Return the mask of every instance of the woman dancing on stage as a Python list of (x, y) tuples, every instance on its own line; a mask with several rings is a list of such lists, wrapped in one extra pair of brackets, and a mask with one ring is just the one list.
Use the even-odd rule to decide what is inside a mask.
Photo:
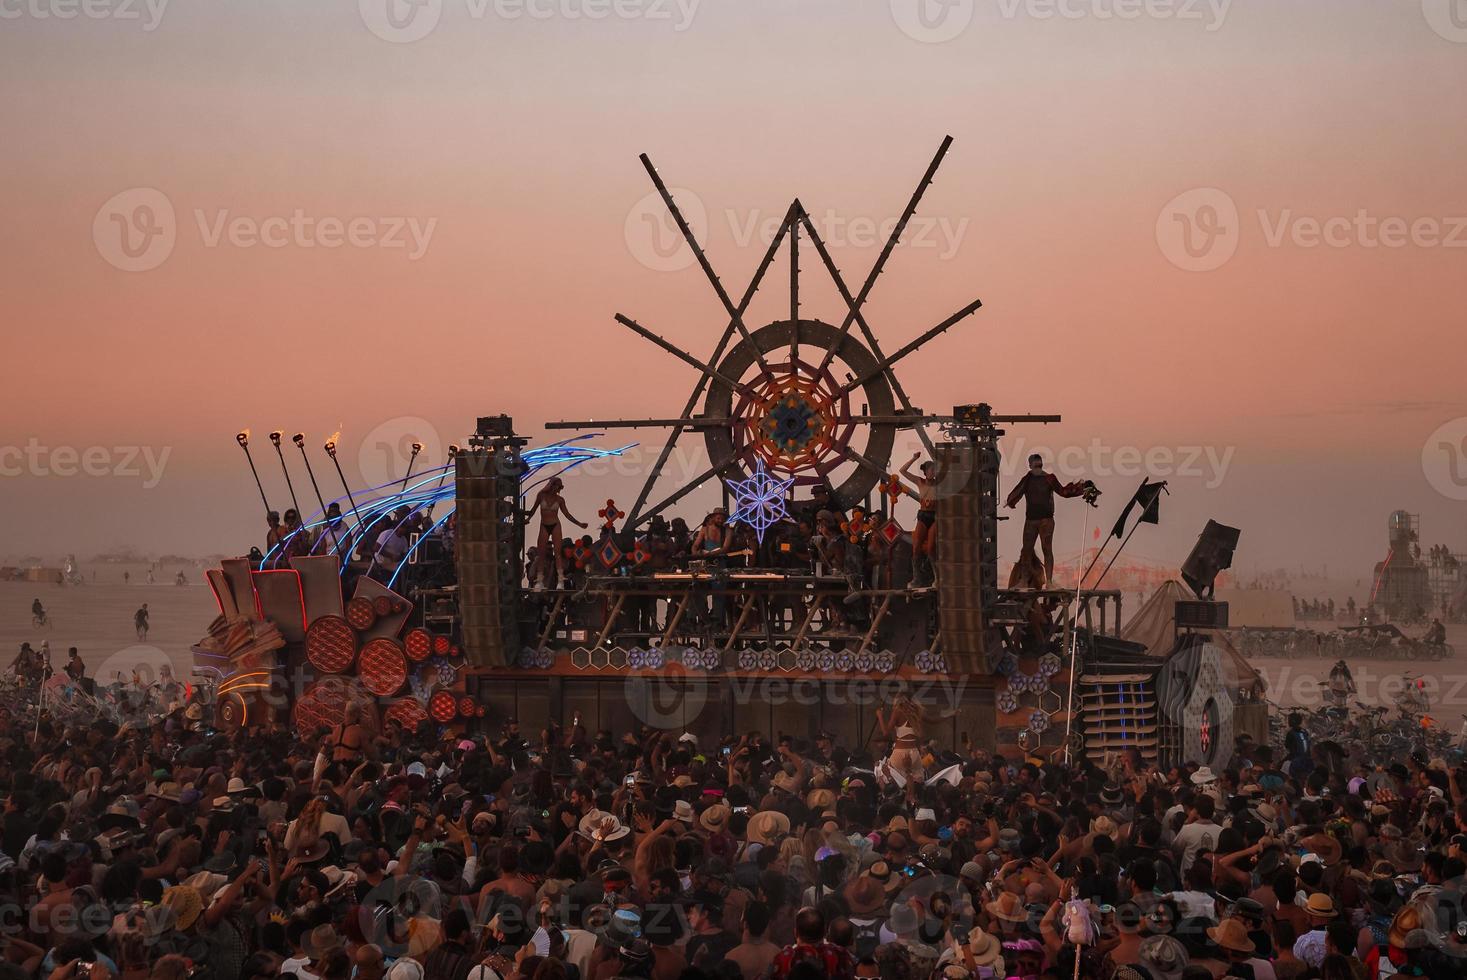
[(922, 711), (907, 693), (896, 696), (888, 712), (877, 708), (876, 717), (883, 737), (892, 741), (892, 748), (885, 765), (887, 770), (901, 773), (906, 781), (922, 775), (922, 763), (919, 745), (922, 721)]
[(568, 510), (560, 492), (565, 486), (559, 477), (553, 477), (538, 493), (534, 504), (525, 515), (526, 524), (538, 510), (542, 519), (537, 544), (537, 554), (532, 574), (537, 589), (549, 588), (548, 556), (553, 554), (557, 579), (563, 578), (565, 573), (564, 564), (565, 560), (561, 543), (560, 518), (562, 514), (573, 524), (584, 530), (588, 525), (576, 519)]

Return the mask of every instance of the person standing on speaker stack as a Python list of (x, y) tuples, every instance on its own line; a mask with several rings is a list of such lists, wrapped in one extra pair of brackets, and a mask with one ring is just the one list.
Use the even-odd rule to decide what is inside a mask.
[(1021, 498), (1025, 501), (1026, 510), (1020, 562), (1033, 559), (1036, 539), (1042, 546), (1044, 555), (1045, 585), (1052, 584), (1054, 569), (1053, 539), (1055, 524), (1055, 496), (1070, 498), (1083, 496), (1095, 486), (1089, 481), (1061, 484), (1054, 475), (1045, 471), (1042, 457), (1036, 453), (1028, 457), (1029, 469), (1007, 497), (1006, 506), (1011, 509), (1015, 508)]
[(556, 582), (565, 577), (565, 559), (563, 549), (557, 549), (557, 543), (561, 538), (561, 515), (583, 530), (589, 526), (571, 515), (560, 492), (565, 487), (560, 477), (553, 477), (538, 493), (534, 503), (524, 516), (525, 523), (538, 511), (542, 520), (536, 546), (539, 566), (533, 575), (536, 590), (544, 590), (550, 587), (551, 579), (550, 567), (553, 556)]

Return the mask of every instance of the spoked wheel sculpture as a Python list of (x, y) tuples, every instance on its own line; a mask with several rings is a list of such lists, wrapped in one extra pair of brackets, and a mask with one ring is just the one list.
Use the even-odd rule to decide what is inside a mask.
[[(672, 430), (628, 518), (628, 528), (647, 522), (714, 477), (729, 481), (744, 480), (757, 466), (786, 475), (796, 485), (827, 484), (835, 504), (844, 510), (863, 502), (889, 475), (893, 449), (899, 429), (915, 429), (930, 453), (933, 447), (925, 427), (946, 417), (926, 415), (913, 406), (893, 369), (895, 364), (981, 308), (976, 300), (891, 354), (886, 354), (861, 310), (953, 140), (945, 138), (858, 293), (850, 292), (818, 231), (799, 200), (794, 201), (738, 304), (730, 297), (660, 176), (644, 154), (641, 160), (685, 240), (721, 301), (729, 322), (709, 359), (702, 360), (620, 313), (616, 320), (700, 372), (700, 376), (679, 418), (548, 423), (550, 429), (665, 427)], [(832, 279), (847, 308), (838, 324), (800, 316), (800, 245), (802, 232)], [(743, 317), (771, 264), (785, 243), (789, 245), (790, 317), (750, 330)], [(685, 432), (702, 430), (711, 466), (651, 507), (647, 503), (678, 440)]]

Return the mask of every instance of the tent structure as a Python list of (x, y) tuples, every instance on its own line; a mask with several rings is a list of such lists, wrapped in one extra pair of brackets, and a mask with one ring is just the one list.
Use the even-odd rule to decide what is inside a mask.
[(1146, 648), (1147, 656), (1159, 660), (1165, 659), (1175, 645), (1175, 602), (1192, 598), (1190, 591), (1174, 579), (1169, 579), (1156, 589), (1141, 608), (1131, 617), (1122, 631), (1122, 639), (1140, 644)]

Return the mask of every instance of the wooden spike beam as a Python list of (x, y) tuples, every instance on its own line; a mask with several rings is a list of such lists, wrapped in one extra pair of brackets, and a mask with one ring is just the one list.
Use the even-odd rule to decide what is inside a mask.
[[(670, 435), (640, 492), (626, 524), (629, 529), (639, 526), (645, 520), (642, 509), (684, 429), (678, 425)], [(740, 318), (749, 306), (794, 220), (794, 207), (792, 206), (779, 230), (765, 253), (738, 306)], [(717, 364), (723, 356), (736, 330), (735, 322), (731, 319), (709, 359), (710, 363)], [(683, 417), (691, 416), (704, 392), (708, 380), (707, 375), (701, 375), (683, 410)]]
[[(742, 338), (747, 341), (751, 339), (751, 335), (743, 321), (742, 310), (735, 306), (712, 267), (710, 262), (647, 154), (643, 152), (639, 158), (703, 271), (723, 304), (732, 322)], [(770, 381), (774, 380), (772, 370), (761, 353), (756, 352), (757, 360), (762, 374)]]
[[(849, 333), (849, 322), (853, 320), (860, 325), (872, 353), (876, 358), (894, 394), (907, 412), (916, 414), (912, 404), (896, 376), (888, 365), (875, 335), (860, 310), (864, 302), (864, 296), (857, 298), (851, 296), (818, 232), (806, 216), (803, 222), (818, 253), (830, 272), (848, 308), (847, 322), (843, 327), (839, 341), (828, 349), (820, 367), (821, 372), (826, 368), (834, 356), (837, 349)], [(917, 431), (930, 456), (935, 454), (935, 449), (924, 428), (919, 427)]]
[[(953, 141), (949, 134), (944, 139), (913, 194), (866, 279), (855, 301), (849, 304), (851, 308), (840, 327), (842, 338), (847, 334), (900, 238)], [(828, 350), (816, 373), (820, 375), (829, 365), (838, 344)], [(833, 263), (826, 263), (843, 292), (847, 292), (838, 270)]]
[(702, 372), (707, 378), (712, 378), (753, 400), (762, 403), (763, 400), (755, 390), (737, 380), (729, 378), (716, 368), (703, 362), (630, 318), (619, 313), (614, 316), (617, 321)]
[(927, 331), (888, 357), (882, 358), (877, 368), (858, 378), (852, 380), (841, 386), (836, 393), (837, 398), (862, 386), (881, 374), (886, 373), (893, 379), (892, 369), (895, 364), (925, 344), (948, 330), (978, 310), (983, 305), (979, 299), (974, 301)]

